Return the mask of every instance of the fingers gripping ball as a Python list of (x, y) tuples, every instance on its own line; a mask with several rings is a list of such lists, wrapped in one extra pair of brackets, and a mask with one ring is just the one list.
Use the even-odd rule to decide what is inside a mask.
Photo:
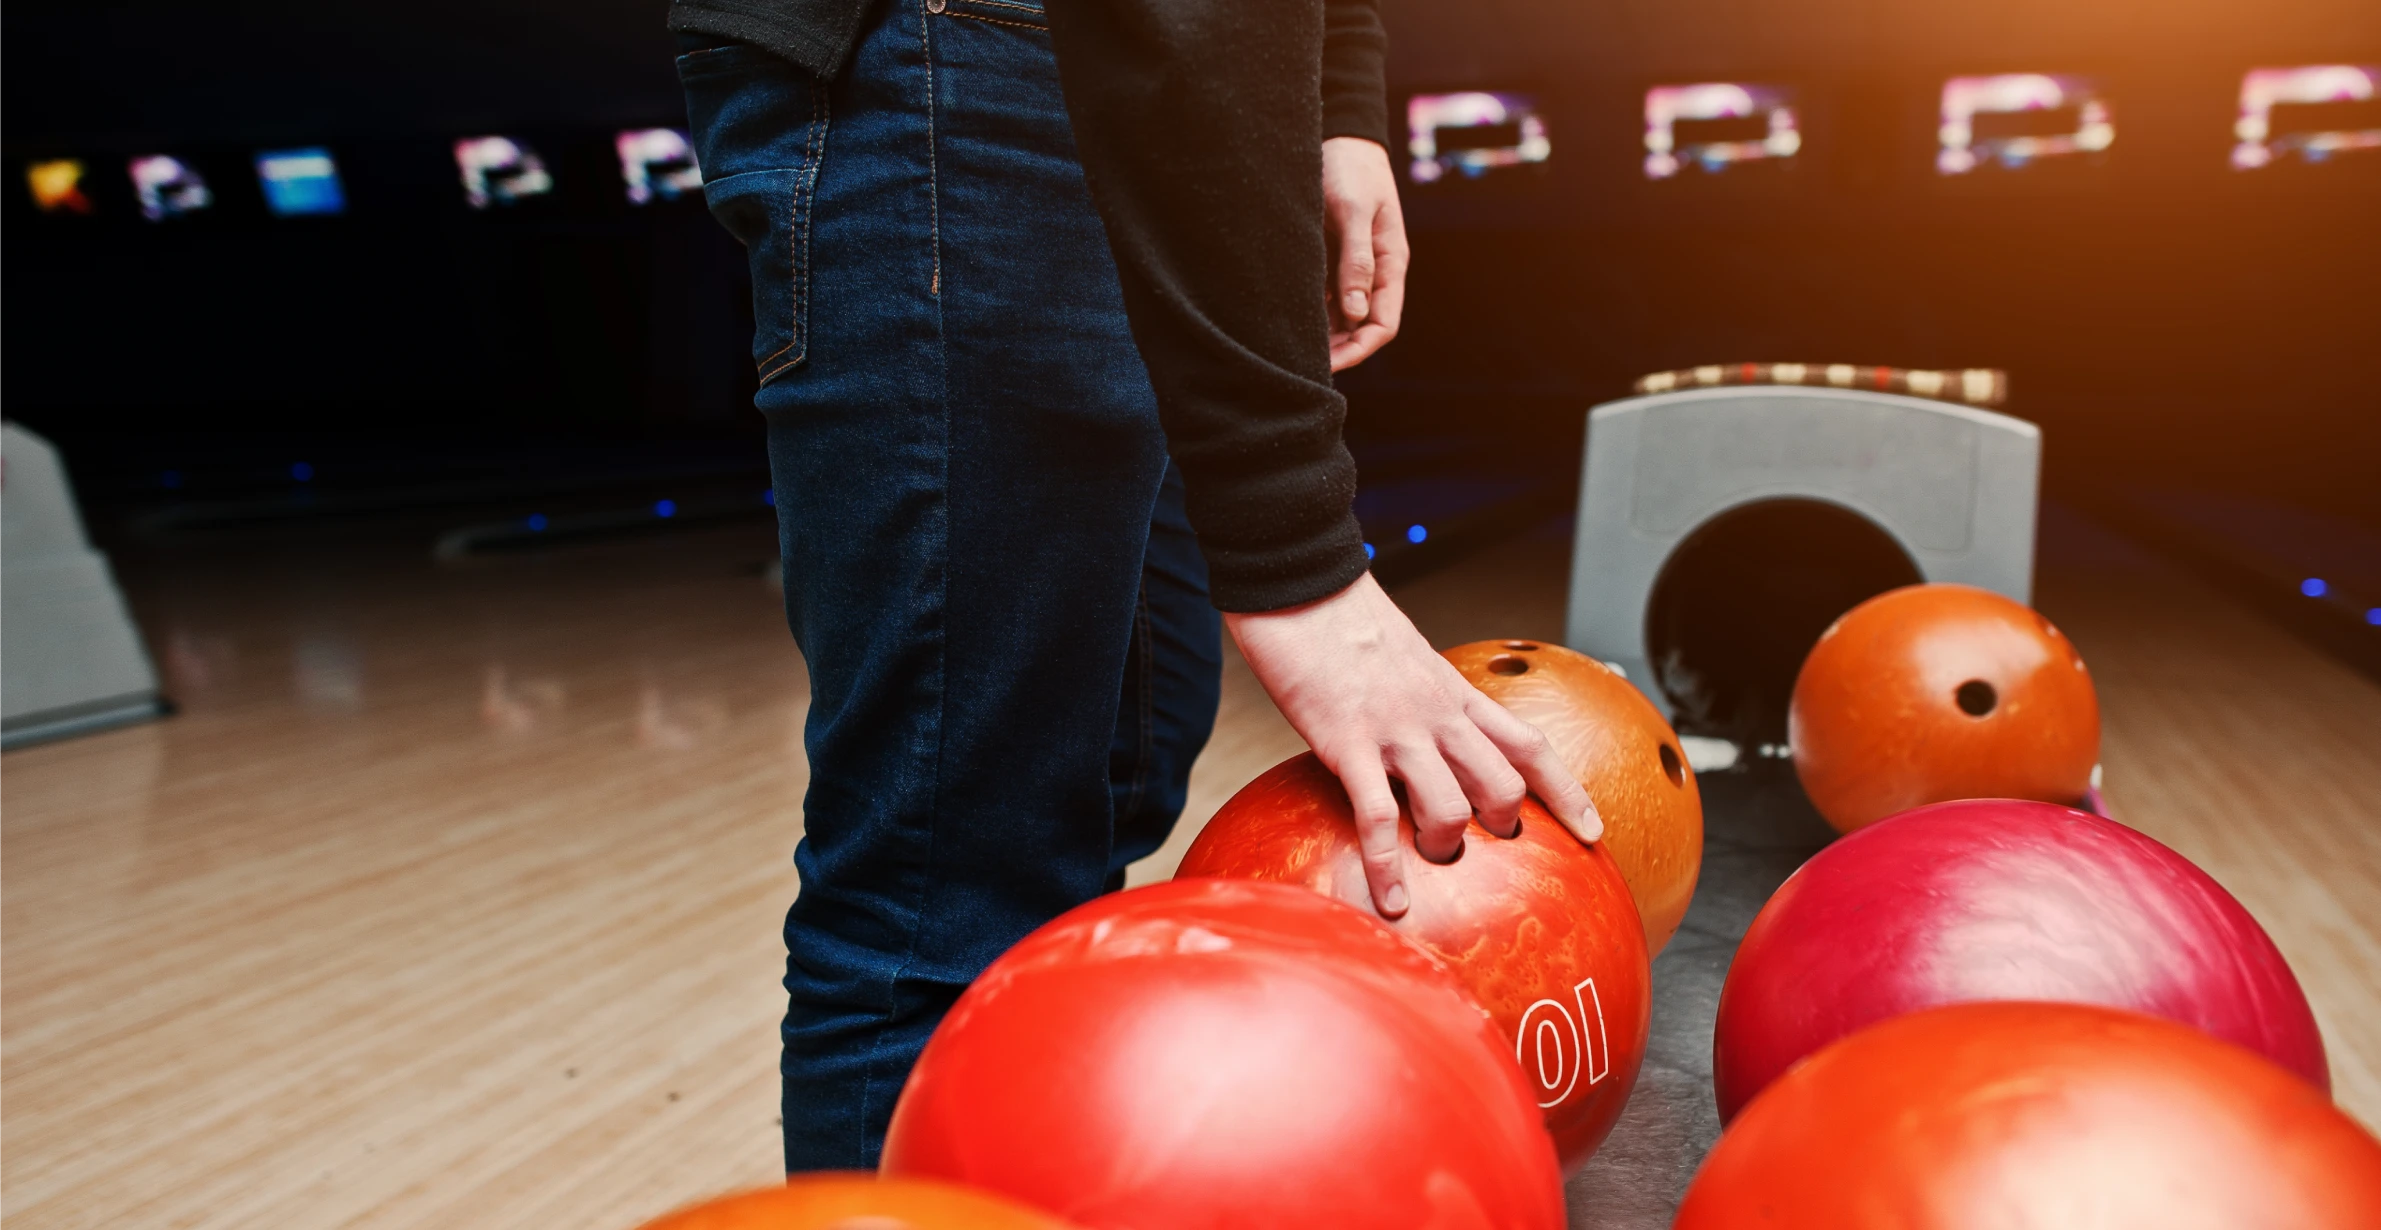
[(2329, 1089), (2324, 1047), (2310, 1007), (2284, 958), (2252, 916), (2214, 880), (2174, 852), (2119, 823), (2073, 809), (2026, 801), (1982, 800), (1941, 804), (1901, 814), (1845, 837), (1813, 857), (1778, 890), (1747, 929), (1723, 986), (1715, 1028), (1714, 1079), (1722, 1118), (1730, 1117), (1801, 1058), (1872, 1023), (1924, 1008), (1970, 1001), (2021, 1000), (2076, 1002), (2132, 1010), (2189, 1025), (2259, 1053), (2321, 1089)]
[(964, 993), (926, 1047), (896, 1106), (882, 1158), (884, 1174), (964, 1182), (1032, 1204), (1091, 1230), (1181, 1230), (1220, 1226), (1329, 1226), (1365, 1230), (1434, 1226), (1560, 1230), (1564, 1217), (1559, 1164), (1500, 1038), (1447, 972), (1367, 915), (1290, 886), (1207, 879), (1157, 885), (1102, 897), (1036, 931), (998, 960)]
[(1821, 635), (1798, 674), (1789, 709), (1789, 740), (1798, 776), (1813, 805), (1842, 833), (1912, 807), (1961, 798), (2017, 798), (2072, 804), (2084, 799), (2098, 755), (2100, 731), (2096, 693), (2080, 654), (2045, 617), (2004, 596), (1964, 585), (1924, 584), (1889, 591), (1855, 607)]
[(1560, 646), (1526, 640), (1480, 641), (1447, 650), (1445, 655), (1475, 687), (1539, 729), (1594, 802), (1606, 828), (1600, 846), (1614, 859), (1637, 904), (1652, 954), (1658, 954), (1683, 920), (1700, 872), (1703, 824), (1698, 787), (1673, 730), (1639, 691), (1596, 659)]
[(784, 1185), (732, 1195), (684, 1209), (647, 1224), (644, 1230), (1071, 1230), (1066, 1223), (1039, 1211), (992, 1195), (941, 1182), (917, 1180), (883, 1180), (865, 1173), (796, 1176)]
[(2170, 1022), (2103, 1008), (2039, 1003), (1993, 1003), (1937, 1008), (1874, 1026), (1821, 1051), (1755, 1099), (1721, 1139), (1690, 1186), (1675, 1224), (1676, 1230), (2006, 1230), (2012, 1228), (2120, 1227), (2165, 1230), (2334, 1230), (2381, 1226), (2381, 1145), (2313, 1086), (2247, 1051)]
[[(1504, 1053), (1514, 1058), (1566, 1166), (1584, 1163), (1609, 1132), (1633, 1087), (1647, 1042), (1650, 1002), (1649, 965), (1635, 905), (1615, 864), (1600, 849), (1582, 844), (1533, 801), (1523, 804), (1518, 836), (1498, 839), (1473, 822), (1455, 861), (1439, 866), (1418, 857), (1410, 818), (1399, 818), (1413, 904), (1389, 926), (1450, 969), (1495, 1022)], [(1178, 881), (1213, 876), (1293, 883), (1372, 912), (1352, 810), (1336, 778), (1308, 753), (1263, 773), (1224, 805), (1196, 839), (1177, 872)]]

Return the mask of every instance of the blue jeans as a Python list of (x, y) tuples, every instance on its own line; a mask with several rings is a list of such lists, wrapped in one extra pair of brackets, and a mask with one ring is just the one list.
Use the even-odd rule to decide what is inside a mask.
[(1122, 883), (1124, 866), (1161, 845), (1183, 803), (1188, 769), (1213, 727), (1221, 634), (1145, 370), (1128, 330), (1115, 269), (1083, 179), (1039, 9), (1010, 0), (891, 0), (876, 11), (847, 71), (828, 83), (750, 46), (695, 41), (678, 62), (711, 209), (750, 251), (761, 409), (766, 416), (790, 625), (811, 670), (805, 834), (794, 856), (802, 886), (788, 915), (782, 1097), (788, 1171), (874, 1167), (894, 1101), (919, 1050), (955, 997), (994, 958), (1043, 921)]

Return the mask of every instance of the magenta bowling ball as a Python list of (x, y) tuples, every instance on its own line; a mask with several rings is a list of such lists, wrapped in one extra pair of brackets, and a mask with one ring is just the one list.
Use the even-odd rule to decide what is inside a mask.
[(1727, 1120), (1794, 1062), (1867, 1025), (1919, 1009), (1976, 1001), (2053, 1001), (2127, 1009), (2185, 1024), (2253, 1051), (2329, 1091), (2329, 1074), (2321, 1037), (2305, 996), (2282, 955), (2251, 915), (2205, 872), (2158, 842), (2104, 817), (2048, 803), (1971, 799), (1916, 808), (1852, 833), (1812, 857), (1765, 903), (1738, 948), (1720, 997), (1714, 1045), (1715, 1086), (1721, 1115)]

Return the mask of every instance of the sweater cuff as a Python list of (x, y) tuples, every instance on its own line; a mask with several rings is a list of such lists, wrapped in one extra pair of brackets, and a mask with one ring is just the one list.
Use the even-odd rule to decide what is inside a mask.
[(1305, 539), (1278, 545), (1264, 551), (1224, 550), (1205, 552), (1210, 571), (1210, 599), (1218, 610), (1231, 613), (1259, 613), (1291, 608), (1329, 597), (1347, 588), (1369, 570), (1360, 528), (1352, 514)]

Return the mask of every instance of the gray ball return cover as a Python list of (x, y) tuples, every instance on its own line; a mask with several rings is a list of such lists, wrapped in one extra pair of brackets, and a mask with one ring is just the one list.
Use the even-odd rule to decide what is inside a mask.
[(2039, 428), (2013, 417), (1944, 402), (1876, 392), (1781, 386), (1734, 386), (1631, 397), (1589, 411), (1566, 629), (1570, 646), (1617, 665), (1668, 718), (1672, 709), (1648, 660), (1646, 621), (1648, 600), (1672, 553), (1702, 525), (1728, 510), (1774, 498), (1833, 502), (1866, 518), (1904, 549), (1926, 580), (1971, 584), (2029, 603), (2040, 454)]

